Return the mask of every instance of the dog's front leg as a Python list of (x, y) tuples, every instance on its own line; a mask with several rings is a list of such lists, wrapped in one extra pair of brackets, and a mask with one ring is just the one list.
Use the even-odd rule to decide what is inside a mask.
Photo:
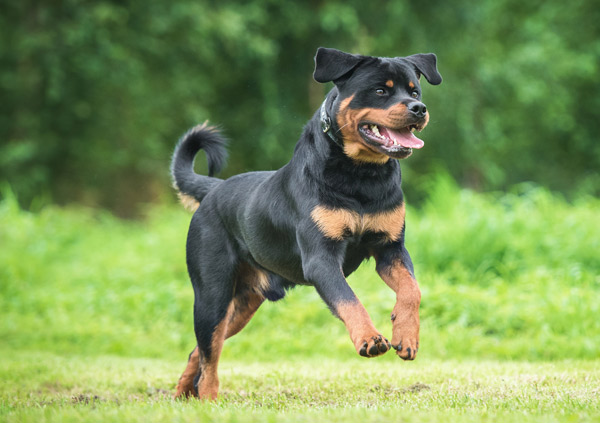
[(397, 355), (405, 360), (414, 360), (419, 347), (419, 312), (421, 293), (415, 277), (411, 260), (407, 250), (401, 245), (399, 248), (391, 248), (376, 255), (377, 271), (386, 284), (396, 293), (396, 302), (391, 315), (393, 326), (392, 346), (396, 349)]
[(346, 327), (357, 352), (363, 357), (373, 357), (383, 354), (391, 349), (391, 344), (375, 327), (369, 315), (348, 284), (344, 276), (341, 265), (343, 246), (327, 242), (327, 246), (313, 238), (310, 242), (303, 235), (304, 242), (300, 243), (302, 255), (302, 266), (306, 282), (314, 285), (319, 294), (334, 314), (342, 320)]

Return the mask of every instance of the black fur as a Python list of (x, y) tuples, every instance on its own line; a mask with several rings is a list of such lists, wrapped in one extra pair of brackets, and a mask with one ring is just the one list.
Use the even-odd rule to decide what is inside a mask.
[[(354, 96), (348, 107), (353, 113), (367, 107), (382, 110), (400, 104), (407, 106), (420, 101), (419, 77), (422, 73), (431, 84), (440, 84), (441, 76), (437, 73), (435, 55), (417, 55), (404, 58), (380, 58), (347, 54), (337, 50), (320, 48), (316, 54), (314, 78), (320, 82), (334, 81), (335, 86), (327, 96), (324, 110), (332, 119), (332, 129), (337, 144), (323, 132), (318, 110), (303, 130), (290, 162), (277, 171), (263, 171), (241, 174), (225, 180), (194, 174), (193, 158), (201, 148), (206, 152), (211, 173), (219, 170), (225, 158), (225, 141), (213, 127), (201, 126), (190, 130), (177, 145), (172, 162), (173, 179), (178, 190), (201, 202), (192, 219), (187, 241), (187, 265), (195, 293), (194, 320), (197, 342), (203, 361), (211, 358), (215, 330), (227, 314), (228, 305), (235, 299), (237, 306), (243, 306), (248, 290), (258, 290), (266, 299), (277, 300), (283, 297), (286, 290), (296, 285), (313, 285), (332, 312), (337, 315), (340, 304), (357, 304), (358, 300), (345, 279), (366, 259), (373, 256), (377, 259), (378, 271), (385, 271), (398, 261), (414, 276), (412, 263), (404, 245), (404, 227), (399, 238), (392, 240), (383, 232), (346, 229), (339, 240), (325, 235), (311, 215), (317, 207), (345, 211), (362, 216), (388, 212), (404, 205), (399, 162), (393, 158), (383, 162), (361, 161), (349, 156), (344, 148), (345, 139), (337, 119), (343, 101)], [(248, 266), (268, 275), (268, 285), (252, 285), (240, 271)], [(427, 124), (407, 111), (407, 123)], [(376, 87), (384, 87), (387, 95), (374, 94)], [(393, 86), (385, 88), (387, 81), (393, 81)], [(377, 351), (377, 347), (370, 346), (369, 352)], [(379, 346), (379, 351), (385, 352), (388, 348)], [(366, 343), (360, 353), (367, 351)]]

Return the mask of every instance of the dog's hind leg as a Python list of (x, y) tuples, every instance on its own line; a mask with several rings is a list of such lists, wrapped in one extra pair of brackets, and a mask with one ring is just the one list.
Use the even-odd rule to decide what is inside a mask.
[(248, 323), (265, 299), (263, 292), (268, 289), (269, 283), (268, 277), (266, 273), (246, 263), (242, 263), (238, 268), (236, 282), (235, 295), (233, 301), (234, 306), (228, 322), (226, 334), (226, 339), (240, 332)]
[[(227, 327), (233, 313), (234, 307), (233, 301), (230, 300), (229, 304), (226, 309), (225, 314), (221, 317), (203, 315), (201, 318), (196, 311), (195, 315), (196, 319), (204, 322), (203, 329), (197, 331), (197, 335), (199, 355), (199, 372), (194, 379), (196, 392), (200, 399), (209, 399), (213, 400), (217, 398), (219, 387), (219, 382), (217, 369), (223, 345), (227, 332)], [(206, 328), (212, 328), (212, 333), (209, 339), (205, 336)], [(212, 319), (214, 323), (207, 323)]]
[(249, 292), (244, 295), (234, 298), (234, 308), (228, 323), (225, 339), (227, 339), (237, 334), (245, 327), (264, 300), (264, 297), (260, 294), (253, 292)]
[(187, 256), (188, 270), (194, 291), (194, 328), (197, 346), (190, 355), (187, 366), (179, 381), (175, 396), (197, 396), (203, 399), (216, 399), (219, 386), (217, 368), (228, 324), (233, 314), (234, 306), (233, 298), (239, 260), (225, 230), (220, 224), (220, 220), (209, 211), (205, 213), (196, 212), (190, 226), (187, 245)]
[(176, 392), (173, 398), (197, 396), (197, 393), (195, 387), (196, 380), (195, 379), (198, 374), (199, 376), (199, 350), (197, 345), (189, 355), (187, 365), (177, 384)]
[[(218, 363), (224, 340), (236, 334), (243, 329), (263, 302), (265, 298), (261, 291), (261, 285), (266, 285), (268, 281), (265, 274), (247, 265), (239, 266), (235, 284), (233, 288), (234, 294), (227, 307), (223, 318), (217, 318), (218, 322), (214, 327), (209, 343), (208, 338), (203, 335), (203, 330), (197, 330), (199, 366), (200, 371), (194, 378), (195, 389), (199, 398), (208, 399), (216, 399), (218, 393), (219, 383), (217, 371)], [(207, 318), (206, 314), (201, 305), (195, 308), (195, 321), (199, 322)], [(223, 304), (226, 297), (221, 294), (212, 299), (217, 303)], [(211, 327), (206, 321), (204, 324), (200, 324), (202, 328)], [(204, 298), (198, 302), (202, 304), (207, 299)], [(211, 301), (211, 308), (216, 303)]]
[(206, 306), (209, 300), (196, 300), (194, 307), (194, 316), (197, 345), (189, 356), (187, 366), (179, 380), (174, 398), (195, 396), (204, 399), (216, 399), (218, 393), (219, 383), (217, 370), (219, 358), (222, 350), (223, 343), (227, 334), (227, 329), (233, 316), (234, 304), (231, 299), (225, 307), (225, 311), (221, 318), (209, 311), (214, 305)]

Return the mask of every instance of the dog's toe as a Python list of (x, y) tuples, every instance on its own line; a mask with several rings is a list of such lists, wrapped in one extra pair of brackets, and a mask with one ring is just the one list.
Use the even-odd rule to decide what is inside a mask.
[(363, 342), (363, 343), (359, 351), (359, 355), (366, 357), (373, 357), (381, 355), (385, 353), (391, 349), (391, 345), (389, 341), (381, 335), (376, 335)]

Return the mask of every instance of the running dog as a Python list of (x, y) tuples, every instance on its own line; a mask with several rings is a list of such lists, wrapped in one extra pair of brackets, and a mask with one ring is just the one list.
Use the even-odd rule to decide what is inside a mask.
[[(193, 203), (197, 208), (191, 221), (187, 241), (187, 265), (194, 291), (194, 325), (197, 345), (190, 355), (187, 366), (176, 388), (176, 397), (195, 396), (204, 399), (216, 399), (219, 386), (217, 368), (224, 341), (242, 330), (265, 299), (275, 301), (283, 298), (287, 290), (297, 285), (312, 285), (330, 309), (346, 326), (357, 353), (365, 357), (380, 356), (392, 348), (403, 360), (414, 360), (419, 347), (419, 317), (420, 293), (409, 254), (404, 244), (405, 210), (398, 159), (406, 158), (425, 144), (413, 134), (428, 125), (429, 113), (421, 98), (420, 75), (433, 85), (442, 83), (434, 54), (417, 54), (405, 57), (384, 58), (349, 54), (333, 49), (319, 48), (315, 57), (314, 79), (319, 83), (333, 82), (334, 86), (303, 130), (290, 161), (279, 170), (243, 173), (224, 180), (212, 176), (223, 166), (226, 154), (225, 141), (216, 128), (206, 125), (195, 126), (181, 138), (175, 149), (171, 168), (175, 186), (184, 203)], [(369, 257), (375, 258), (378, 275), (397, 294), (391, 317), (393, 329), (391, 343), (376, 329), (367, 312), (350, 287), (345, 278)], [(196, 174), (193, 169), (194, 159), (199, 150), (204, 150), (208, 160), (209, 176)]]

